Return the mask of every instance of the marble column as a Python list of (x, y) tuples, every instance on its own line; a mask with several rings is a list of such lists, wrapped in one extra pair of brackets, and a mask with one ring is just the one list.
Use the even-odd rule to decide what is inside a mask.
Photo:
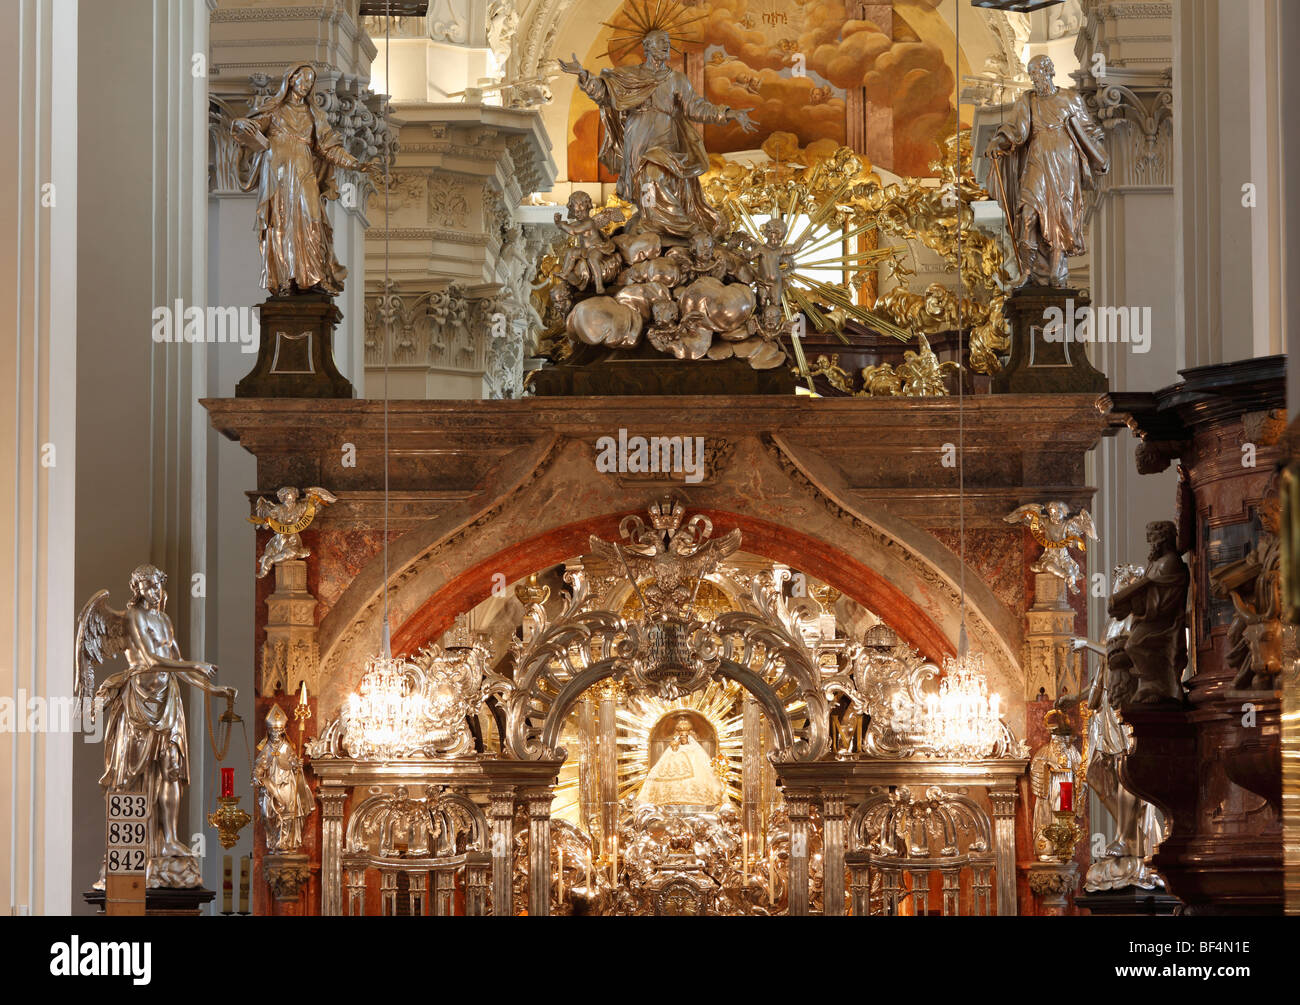
[(528, 914), (533, 917), (548, 916), (550, 912), (551, 878), (551, 836), (550, 811), (553, 795), (550, 789), (529, 791), (525, 793), (529, 818), (529, 861)]
[(993, 820), (993, 837), (997, 890), (997, 914), (1001, 916), (1015, 916), (1017, 912), (1015, 819), (1017, 798), (1017, 790), (1013, 787), (993, 789), (989, 791)]
[(489, 810), (488, 814), (491, 828), (491, 861), (492, 889), (491, 912), (494, 916), (513, 916), (513, 887), (514, 821), (515, 793), (512, 786), (493, 790), (490, 794)]

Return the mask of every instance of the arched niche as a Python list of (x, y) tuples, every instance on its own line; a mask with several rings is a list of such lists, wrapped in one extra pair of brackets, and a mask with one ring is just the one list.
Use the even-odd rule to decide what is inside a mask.
[[(678, 492), (688, 512), (708, 515), (719, 533), (739, 527), (744, 550), (814, 576), (886, 619), (904, 640), (933, 662), (953, 654), (961, 623), (961, 561), (933, 536), (905, 520), (853, 498), (831, 470), (800, 462), (800, 454), (774, 439), (742, 438), (708, 478), (696, 485), (669, 484), (613, 475), (593, 478), (595, 449), (590, 441), (558, 437), (531, 453), (530, 468), (498, 497), (477, 496), (394, 540), (389, 557), (389, 596), (394, 652), (413, 651), (452, 626), (455, 616), (489, 597), (495, 583), (512, 582), (586, 552), (591, 535), (615, 541), (619, 521), (670, 490)], [(383, 614), (383, 558), (376, 555), (356, 575), (321, 623), (321, 707), (331, 715), (360, 677), (366, 659), (378, 650)], [(1003, 695), (1012, 728), (1024, 735), (1024, 680), (1019, 660), (1024, 626), (968, 565), (966, 572), (966, 623), (972, 647), (984, 653), (991, 686)]]

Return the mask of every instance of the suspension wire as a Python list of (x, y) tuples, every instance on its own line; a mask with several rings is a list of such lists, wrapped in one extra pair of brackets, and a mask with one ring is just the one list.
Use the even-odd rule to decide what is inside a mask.
[[(384, 286), (380, 301), (385, 317), (383, 327), (383, 417), (384, 421), (383, 442), (384, 447), (383, 564), (383, 598), (382, 653), (385, 658), (391, 658), (391, 646), (389, 616), (389, 339), (392, 317), (387, 301), (390, 295), (390, 263), (391, 219), (389, 208), (391, 156), (386, 132), (380, 132), (385, 138), (382, 153), (384, 169), (384, 208), (385, 220), (384, 243)], [(385, 88), (384, 115), (388, 114), (391, 92), (390, 58), (391, 52), (392, 0), (385, 1)]]
[[(964, 278), (962, 269), (963, 257), (963, 208), (961, 196), (962, 163), (961, 152), (961, 88), (959, 80), (956, 97), (957, 141), (954, 148), (956, 167), (954, 185), (956, 190), (958, 291), (957, 300), (957, 363), (959, 437), (958, 442), (960, 593), (960, 627), (958, 645), (958, 658), (964, 660), (967, 655), (968, 645), (966, 623), (966, 549), (964, 501), (964, 387), (967, 371), (964, 364), (963, 329)], [(955, 15), (955, 62), (960, 76), (961, 54), (961, 5), (958, 4)], [(974, 152), (972, 135), (972, 157)]]

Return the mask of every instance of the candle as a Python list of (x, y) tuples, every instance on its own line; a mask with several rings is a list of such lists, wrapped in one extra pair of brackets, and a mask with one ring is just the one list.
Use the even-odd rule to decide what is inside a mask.
[(221, 795), (223, 798), (233, 796), (234, 772), (234, 768), (221, 768)]
[(1072, 811), (1073, 793), (1073, 785), (1072, 781), (1062, 781), (1058, 783), (1059, 791), (1059, 809), (1063, 812), (1068, 812)]
[(247, 915), (249, 911), (250, 876), (252, 868), (252, 855), (243, 857), (241, 864), (240, 889), (239, 900), (240, 908), (239, 913)]
[(222, 913), (228, 915), (232, 912), (233, 906), (233, 860), (231, 855), (225, 855), (223, 859), (223, 888)]

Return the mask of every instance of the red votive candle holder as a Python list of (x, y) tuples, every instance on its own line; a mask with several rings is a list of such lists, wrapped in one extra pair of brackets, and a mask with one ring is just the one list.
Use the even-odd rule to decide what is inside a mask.
[(221, 768), (221, 797), (229, 797), (233, 796), (234, 772), (234, 768)]
[(1060, 811), (1065, 812), (1072, 811), (1073, 805), (1073, 781), (1062, 781), (1058, 783), (1059, 787)]

